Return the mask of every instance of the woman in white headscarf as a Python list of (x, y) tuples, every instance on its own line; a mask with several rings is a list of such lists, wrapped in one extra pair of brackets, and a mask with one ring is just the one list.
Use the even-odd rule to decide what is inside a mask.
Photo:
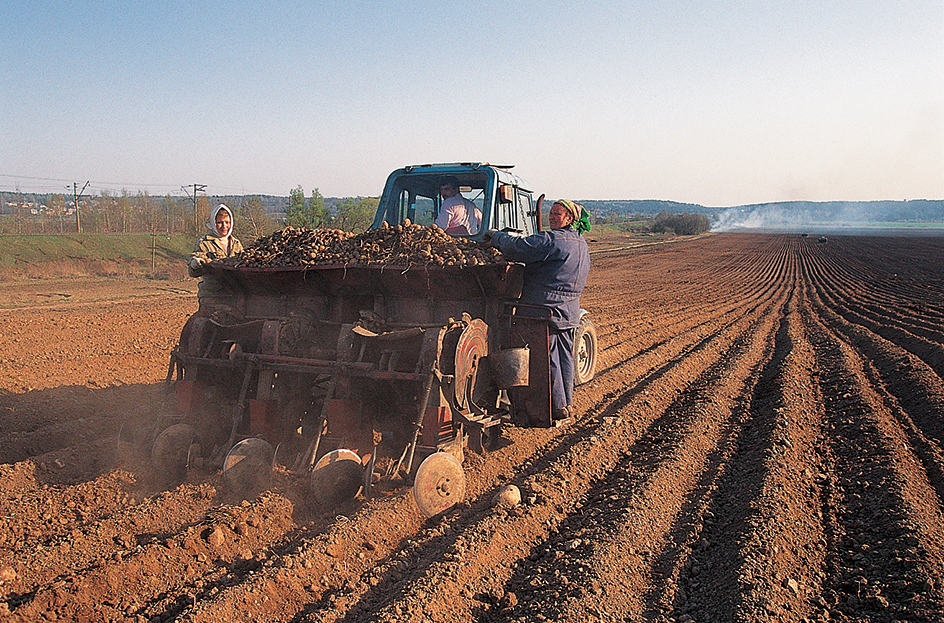
[(220, 260), (234, 255), (244, 250), (240, 241), (232, 235), (234, 220), (233, 212), (224, 204), (219, 204), (211, 213), (209, 221), (206, 225), (210, 232), (204, 235), (198, 240), (188, 264), (188, 274), (194, 278), (204, 276), (198, 287), (198, 297), (201, 308), (216, 302), (214, 298), (221, 294), (219, 284), (208, 275), (204, 275), (204, 264), (209, 261)]

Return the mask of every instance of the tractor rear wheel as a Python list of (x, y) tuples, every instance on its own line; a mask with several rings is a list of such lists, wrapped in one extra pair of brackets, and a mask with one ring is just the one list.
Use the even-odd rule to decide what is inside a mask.
[(597, 335), (595, 327), (588, 315), (584, 315), (581, 319), (574, 336), (574, 364), (575, 368), (574, 385), (580, 385), (592, 380), (595, 374), (597, 351)]

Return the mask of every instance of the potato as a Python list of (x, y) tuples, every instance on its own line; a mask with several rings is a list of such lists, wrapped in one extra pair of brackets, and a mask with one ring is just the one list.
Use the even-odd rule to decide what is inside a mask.
[(506, 262), (500, 253), (486, 244), (450, 236), (436, 226), (425, 227), (406, 220), (395, 227), (383, 223), (380, 229), (372, 230), (357, 235), (334, 229), (313, 229), (289, 227), (257, 240), (241, 253), (222, 261), (226, 264), (243, 267), (318, 266), (330, 265), (361, 266), (410, 266), (457, 267)]

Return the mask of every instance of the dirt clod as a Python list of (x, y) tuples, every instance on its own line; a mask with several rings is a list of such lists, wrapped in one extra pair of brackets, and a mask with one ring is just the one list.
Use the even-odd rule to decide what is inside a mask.
[(514, 507), (521, 503), (521, 493), (517, 486), (513, 485), (506, 485), (493, 497), (493, 506)]

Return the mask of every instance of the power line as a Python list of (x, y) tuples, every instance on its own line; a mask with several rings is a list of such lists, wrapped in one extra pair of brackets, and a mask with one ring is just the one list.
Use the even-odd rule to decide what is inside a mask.
[[(0, 173), (0, 192), (25, 192), (39, 194), (43, 194), (55, 192), (60, 188), (62, 183), (71, 184), (73, 180), (65, 179), (7, 174)], [(153, 184), (88, 181), (87, 185), (91, 191), (98, 192), (104, 191), (115, 192), (132, 189), (138, 190), (161, 189), (173, 189), (165, 194), (175, 194), (180, 184)], [(215, 187), (214, 195), (270, 196), (279, 194), (268, 192), (248, 192), (244, 189), (238, 190), (234, 188)], [(25, 180), (33, 182), (48, 182), (48, 184), (30, 184), (30, 190), (24, 190), (20, 188), (3, 188), (6, 184), (2, 178), (8, 178), (14, 181)]]
[[(114, 187), (140, 187), (148, 188), (152, 187), (175, 188), (177, 184), (132, 183), (116, 182), (90, 181), (91, 184)], [(35, 181), (44, 181), (62, 183), (62, 182), (71, 183), (73, 180), (65, 179), (28, 176), (8, 174), (4, 174), (0, 173), (0, 178), (11, 178), (15, 180), (19, 179)]]
[(193, 221), (194, 231), (199, 231), (197, 212), (197, 193), (202, 191), (205, 195), (206, 184), (197, 184), (192, 184), (193, 192), (192, 197), (189, 191), (188, 187), (180, 187), (191, 199), (193, 203)]

